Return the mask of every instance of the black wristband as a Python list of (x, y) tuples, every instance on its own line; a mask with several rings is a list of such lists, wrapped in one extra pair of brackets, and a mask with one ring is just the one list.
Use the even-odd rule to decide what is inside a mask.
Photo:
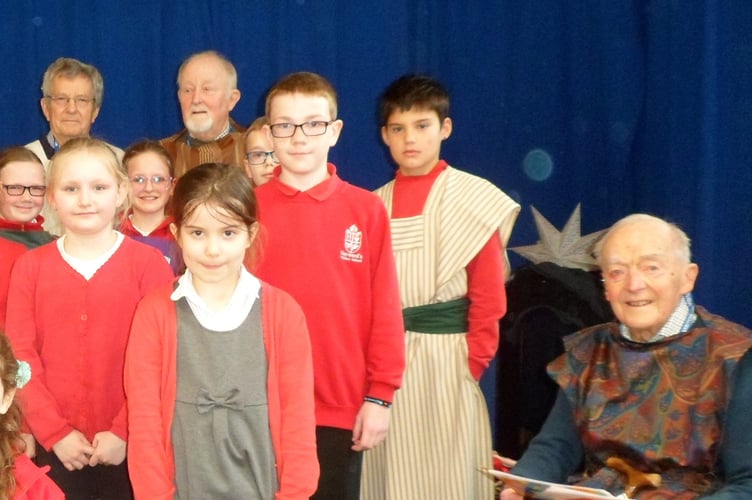
[(375, 398), (369, 396), (365, 396), (364, 401), (376, 404), (382, 406), (386, 408), (390, 408), (392, 404), (392, 403), (381, 399)]

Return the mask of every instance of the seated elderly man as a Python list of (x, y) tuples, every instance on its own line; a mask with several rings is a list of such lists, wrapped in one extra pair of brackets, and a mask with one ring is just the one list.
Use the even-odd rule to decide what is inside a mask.
[(214, 51), (204, 51), (190, 56), (180, 66), (177, 79), (178, 97), (185, 129), (160, 141), (172, 158), (176, 178), (199, 164), (216, 162), (236, 165), (242, 168), (245, 151), (243, 135), (246, 129), (230, 118), (230, 113), (240, 99), (240, 92), (237, 88), (237, 72), (232, 63), (222, 55)]
[[(36, 140), (24, 146), (39, 157), (46, 169), (50, 160), (58, 149), (70, 139), (89, 136), (92, 125), (98, 116), (103, 102), (104, 86), (102, 75), (96, 67), (73, 58), (60, 57), (50, 64), (43, 75), (40, 104), (44, 115), (49, 124), (50, 129)], [(53, 234), (60, 235), (63, 229), (56, 214), (48, 203), (42, 213), (45, 219), (44, 229)], [(123, 156), (123, 152), (120, 148), (110, 145), (120, 160)]]
[[(694, 305), (691, 295), (699, 267), (690, 261), (689, 238), (677, 227), (650, 215), (638, 214), (623, 218), (612, 227), (596, 248), (608, 299), (618, 321), (589, 328), (565, 338), (566, 353), (550, 364), (547, 370), (561, 390), (543, 428), (513, 469), (514, 474), (552, 482), (564, 482), (584, 461), (585, 473), (579, 485), (605, 489), (616, 495), (623, 493), (632, 498), (651, 499), (679, 498), (752, 499), (752, 355), (747, 353), (752, 341), (751, 331)], [(522, 498), (509, 487), (501, 492), (501, 500)]]

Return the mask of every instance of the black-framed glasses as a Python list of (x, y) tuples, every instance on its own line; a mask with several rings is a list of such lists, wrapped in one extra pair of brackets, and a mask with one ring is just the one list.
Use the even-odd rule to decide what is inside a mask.
[(44, 96), (55, 106), (59, 108), (65, 108), (71, 100), (74, 102), (76, 108), (83, 108), (87, 107), (93, 103), (95, 99), (83, 96), (78, 96), (72, 97), (61, 95), (55, 96), (49, 95)]
[(275, 155), (274, 151), (253, 151), (245, 154), (246, 158), (249, 164), (253, 165), (262, 164), (266, 162), (268, 157), (273, 163), (277, 163), (277, 159)]
[(46, 186), (42, 185), (25, 186), (23, 185), (7, 185), (3, 184), (3, 186), (6, 191), (8, 195), (15, 196), (20, 196), (24, 194), (24, 192), (28, 190), (29, 194), (34, 197), (39, 197), (44, 196), (46, 190)]
[(167, 188), (172, 180), (172, 177), (160, 176), (157, 175), (153, 176), (140, 176), (135, 176), (130, 179), (131, 183), (135, 186), (144, 186), (150, 181), (153, 186), (160, 189), (164, 189)]
[(309, 121), (300, 124), (286, 123), (281, 123), (270, 125), (270, 129), (273, 136), (277, 138), (287, 138), (292, 137), (295, 133), (297, 128), (301, 129), (304, 135), (309, 136), (318, 136), (322, 135), (326, 132), (327, 128), (334, 121)]

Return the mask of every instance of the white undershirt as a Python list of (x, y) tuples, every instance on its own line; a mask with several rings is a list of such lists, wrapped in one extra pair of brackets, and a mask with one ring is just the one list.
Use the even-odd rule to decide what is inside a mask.
[(101, 255), (93, 259), (83, 259), (72, 256), (65, 251), (64, 244), (66, 234), (57, 239), (56, 243), (62, 257), (73, 269), (84, 277), (87, 281), (91, 279), (98, 270), (108, 261), (121, 245), (124, 240), (124, 235), (118, 231), (114, 231), (116, 234), (116, 241), (110, 249)]

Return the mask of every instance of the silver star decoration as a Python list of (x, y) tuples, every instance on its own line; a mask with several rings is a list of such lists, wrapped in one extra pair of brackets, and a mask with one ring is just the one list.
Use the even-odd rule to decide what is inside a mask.
[(539, 235), (540, 241), (534, 245), (509, 248), (534, 263), (551, 262), (563, 267), (582, 269), (586, 271), (598, 270), (599, 266), (592, 255), (594, 246), (606, 230), (599, 231), (580, 237), (581, 227), (580, 206), (579, 202), (560, 233), (546, 218), (531, 205), (531, 208)]

